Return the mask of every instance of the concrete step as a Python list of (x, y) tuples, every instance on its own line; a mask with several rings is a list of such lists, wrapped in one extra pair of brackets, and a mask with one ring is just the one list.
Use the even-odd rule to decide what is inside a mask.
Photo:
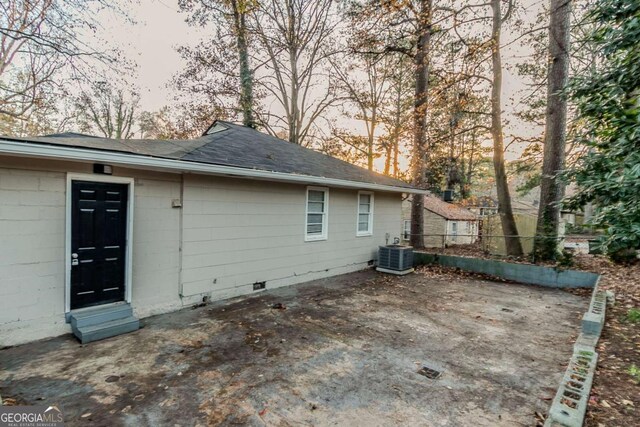
[(70, 321), (72, 328), (76, 329), (89, 326), (96, 325), (115, 320), (122, 319), (133, 316), (133, 312), (130, 304), (123, 304), (100, 306), (75, 311), (70, 314)]
[(133, 316), (117, 319), (94, 325), (85, 326), (76, 328), (72, 328), (75, 335), (83, 344), (135, 331), (135, 330), (139, 329), (139, 320)]

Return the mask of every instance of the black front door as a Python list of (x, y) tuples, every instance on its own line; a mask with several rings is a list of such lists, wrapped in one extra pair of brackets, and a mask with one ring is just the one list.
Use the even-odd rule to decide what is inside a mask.
[(72, 181), (71, 244), (71, 284), (70, 307), (74, 309), (120, 301), (124, 300), (126, 251), (128, 186), (124, 184), (117, 184), (96, 182)]

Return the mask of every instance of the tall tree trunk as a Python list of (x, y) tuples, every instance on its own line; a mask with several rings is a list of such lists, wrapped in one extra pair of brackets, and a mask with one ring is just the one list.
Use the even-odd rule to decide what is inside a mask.
[(375, 138), (375, 132), (377, 124), (377, 119), (376, 108), (374, 105), (371, 117), (371, 122), (369, 127), (367, 147), (367, 166), (369, 171), (373, 171), (373, 167)]
[(558, 249), (558, 233), (560, 218), (560, 202), (564, 195), (564, 186), (557, 176), (558, 172), (564, 168), (566, 140), (567, 102), (561, 91), (567, 86), (569, 69), (570, 24), (571, 0), (550, 0), (549, 51), (546, 117), (539, 211), (536, 234), (535, 247), (536, 259), (548, 260), (555, 259)]
[(505, 237), (505, 245), (508, 256), (521, 256), (523, 252), (512, 209), (505, 165), (501, 106), (502, 72), (500, 42), (501, 44), (501, 31), (503, 19), (501, 8), (501, 0), (490, 0), (493, 13), (492, 28), (492, 67), (493, 75), (491, 99), (491, 132), (493, 140), (493, 159), (498, 200), (498, 210), (501, 220), (502, 230)]
[(474, 132), (471, 136), (469, 155), (467, 162), (467, 167), (466, 169), (464, 183), (461, 192), (462, 192), (461, 197), (463, 199), (468, 199), (471, 195), (471, 184), (473, 176), (474, 164), (474, 158), (476, 143), (476, 137)]
[[(420, 9), (418, 18), (417, 49), (414, 59), (415, 75), (414, 111), (414, 135), (412, 159), (412, 175), (414, 187), (424, 188), (425, 168), (425, 156), (428, 151), (427, 146), (427, 109), (429, 74), (430, 69), (429, 64), (430, 43), (432, 27), (432, 18), (433, 0), (420, 0), (419, 5)], [(411, 245), (415, 248), (420, 249), (424, 248), (424, 195), (414, 195), (412, 199), (411, 214)]]
[(393, 140), (393, 177), (398, 179), (399, 175), (399, 133), (396, 133)]
[(392, 148), (392, 144), (388, 143), (385, 148), (385, 160), (384, 169), (383, 173), (386, 175), (390, 175), (391, 168)]
[(455, 185), (458, 171), (457, 172), (458, 165), (455, 156), (455, 112), (450, 119), (449, 132), (449, 157), (447, 162), (448, 166), (446, 181), (446, 190), (454, 190)]
[(398, 86), (398, 90), (396, 91), (394, 104), (395, 110), (393, 120), (393, 129), (391, 133), (391, 139), (393, 154), (393, 174), (394, 178), (398, 178), (399, 170), (399, 140), (402, 129), (401, 117), (402, 115), (402, 102), (403, 100), (401, 88), (402, 87)]
[(291, 74), (290, 91), (290, 106), (289, 129), (289, 142), (296, 144), (300, 144), (299, 135), (300, 113), (298, 104), (299, 92), (298, 59), (298, 42), (296, 34), (297, 17), (293, 0), (287, 0), (286, 2), (288, 23), (287, 30), (288, 35), (286, 40), (289, 44), (289, 58)]
[(253, 109), (253, 75), (249, 63), (246, 26), (246, 10), (241, 9), (247, 6), (241, 6), (236, 0), (232, 0), (232, 4), (237, 47), (239, 59), (239, 71), (241, 91), (239, 103), (243, 118), (243, 125), (248, 127), (255, 128), (256, 126)]

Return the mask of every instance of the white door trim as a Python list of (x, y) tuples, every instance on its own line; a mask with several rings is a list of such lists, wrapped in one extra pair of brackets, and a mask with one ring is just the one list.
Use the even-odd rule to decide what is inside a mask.
[(127, 222), (125, 256), (125, 302), (131, 303), (132, 285), (132, 266), (134, 195), (134, 178), (105, 175), (73, 173), (67, 173), (66, 190), (65, 238), (65, 269), (65, 313), (70, 313), (71, 259), (71, 241), (72, 181), (86, 181), (127, 184), (128, 188), (127, 215)]

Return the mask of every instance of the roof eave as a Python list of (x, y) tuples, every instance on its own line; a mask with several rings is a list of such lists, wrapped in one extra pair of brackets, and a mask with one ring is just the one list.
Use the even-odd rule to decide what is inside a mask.
[(180, 160), (161, 158), (151, 156), (74, 147), (30, 143), (0, 139), (0, 154), (48, 159), (104, 163), (127, 167), (176, 172), (223, 176), (290, 183), (322, 185), (332, 187), (374, 190), (392, 192), (416, 194), (427, 194), (427, 191), (414, 188), (321, 177), (268, 171), (230, 166), (210, 164)]
[(477, 221), (478, 219), (477, 217), (469, 218), (453, 217), (447, 216), (426, 207), (424, 209), (448, 221)]

